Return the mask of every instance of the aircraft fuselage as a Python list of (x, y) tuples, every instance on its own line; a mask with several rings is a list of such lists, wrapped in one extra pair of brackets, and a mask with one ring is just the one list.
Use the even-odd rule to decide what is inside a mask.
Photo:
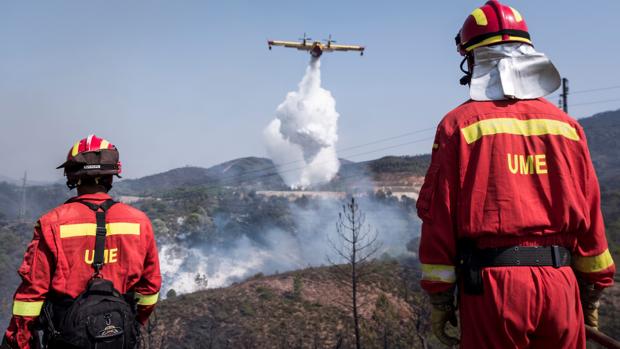
[(271, 51), (272, 46), (281, 46), (291, 48), (295, 48), (301, 51), (308, 51), (313, 57), (318, 58), (325, 52), (342, 51), (358, 51), (362, 56), (364, 52), (364, 46), (350, 45), (343, 45), (335, 44), (330, 35), (330, 37), (325, 45), (319, 41), (311, 41), (304, 36), (301, 42), (268, 40), (268, 46)]
[(312, 56), (316, 58), (320, 57), (322, 55), (323, 51), (323, 49), (319, 46), (321, 45), (314, 45), (312, 49), (309, 51)]

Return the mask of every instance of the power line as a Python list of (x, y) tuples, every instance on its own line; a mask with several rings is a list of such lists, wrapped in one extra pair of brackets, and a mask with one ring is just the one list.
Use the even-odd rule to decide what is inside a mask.
[[(292, 169), (284, 169), (288, 166), (303, 163), (303, 159), (293, 161), (280, 164), (275, 164), (261, 168), (247, 171), (242, 174), (234, 177), (238, 179), (244, 179), (241, 177), (251, 176), (246, 179), (253, 179), (251, 175), (271, 171), (277, 171), (279, 167), (278, 173), (293, 171), (305, 168), (305, 165), (301, 167), (297, 167)], [(360, 144), (340, 149), (338, 151), (340, 155), (344, 152), (355, 149), (363, 148), (368, 146), (377, 144), (425, 132), (436, 129), (434, 127), (432, 128), (426, 128), (412, 131), (389, 137), (378, 139), (373, 141)], [(403, 144), (383, 148), (379, 150), (373, 150), (365, 153), (350, 155), (345, 155), (348, 157), (354, 157), (371, 153), (417, 142), (416, 140), (412, 142), (407, 142)]]
[[(559, 107), (565, 111), (563, 112), (568, 112), (568, 97), (569, 93), (568, 84), (568, 79), (562, 77), (562, 92), (558, 95), (560, 98), (559, 103)], [(605, 91), (615, 89), (620, 89), (620, 85), (606, 87), (594, 88), (570, 92), (571, 95), (578, 94), (596, 92)], [(606, 100), (587, 102), (574, 104), (571, 106), (581, 106), (612, 102), (620, 100), (618, 99), (610, 99)], [(556, 94), (549, 96), (549, 98), (553, 98)]]
[[(237, 185), (247, 180), (255, 180), (277, 176), (283, 173), (287, 173), (297, 171), (304, 169), (306, 165), (285, 169), (288, 166), (304, 162), (304, 160), (298, 160), (280, 164), (275, 164), (262, 168), (247, 171), (242, 174), (232, 177), (227, 177), (217, 180), (207, 181), (206, 185), (212, 184)], [(412, 135), (434, 130), (434, 128), (424, 128), (389, 137), (379, 139), (372, 141), (340, 149), (338, 153), (346, 152), (350, 150), (362, 148), (372, 145), (378, 144)], [(433, 139), (433, 137), (428, 137), (385, 147), (375, 149), (345, 156), (349, 157), (356, 157), (421, 142)], [(596, 88), (585, 90), (578, 90), (570, 94), (593, 92), (620, 88), (620, 85), (600, 88)], [(606, 100), (573, 104), (573, 106), (579, 106), (619, 101), (619, 99)], [(268, 173), (260, 173), (262, 172), (270, 172)]]
[[(245, 178), (249, 173), (245, 173), (237, 176), (214, 180), (206, 181), (202, 186), (216, 185), (235, 186), (241, 185), (243, 181), (250, 180), (258, 180), (276, 176), (281, 176), (282, 173), (287, 173), (303, 169), (306, 166), (301, 166), (294, 168), (278, 171), (277, 172), (274, 166), (274, 172), (256, 175)], [(434, 135), (433, 137), (427, 137), (397, 144), (349, 155), (349, 157), (356, 157), (389, 149), (391, 149), (422, 142), (434, 139)], [(220, 190), (220, 188), (214, 187), (208, 187), (204, 189), (207, 193), (212, 192), (216, 192)], [(357, 177), (362, 175), (356, 174), (339, 177), (340, 180)], [(422, 130), (414, 132), (422, 132)]]
[[(598, 87), (585, 90), (578, 90), (574, 92), (571, 92), (571, 94), (574, 94), (594, 92), (612, 90), (620, 88), (620, 84), (616, 86)], [(556, 97), (562, 92), (556, 92), (554, 93), (549, 95), (549, 97)]]
[(19, 214), (20, 221), (24, 222), (26, 221), (27, 205), (26, 201), (27, 181), (27, 171), (25, 171), (24, 174), (22, 181), (21, 196), (21, 202)]
[[(394, 136), (384, 138), (373, 141), (352, 146), (344, 148), (338, 149), (338, 153), (346, 152), (349, 150), (361, 148), (371, 145), (382, 143), (388, 141), (397, 139), (416, 134), (422, 133), (428, 131), (436, 129), (434, 128), (427, 128), (408, 132)], [(295, 160), (297, 161), (292, 161), (288, 163), (279, 164), (275, 164), (267, 169), (272, 169), (281, 168), (293, 164), (299, 163), (305, 160)], [(350, 157), (355, 155), (347, 155)]]
[(597, 104), (612, 102), (620, 101), (620, 99), (610, 99), (608, 100), (604, 100), (588, 102), (582, 103), (572, 104), (572, 106), (581, 106)]
[(358, 153), (353, 155), (349, 155), (349, 157), (354, 157), (364, 155), (381, 151), (389, 149), (391, 149), (399, 147), (416, 143), (419, 143), (425, 141), (433, 140), (435, 138), (433, 137), (427, 137), (425, 138), (416, 140), (398, 144), (381, 148), (361, 153)]
[(620, 85), (616, 85), (618, 86), (612, 86), (600, 88), (596, 88), (584, 90), (580, 90), (572, 92), (570, 93), (573, 94), (586, 93), (600, 91), (615, 89), (616, 89), (620, 88)]
[[(245, 172), (239, 175), (205, 182), (205, 185), (213, 184), (224, 185), (238, 185), (245, 181), (254, 180), (258, 180), (275, 176), (279, 176), (282, 174), (302, 170), (306, 167), (306, 165), (285, 169), (283, 167), (304, 162), (304, 160), (298, 160), (280, 164), (276, 164), (266, 167)], [(350, 150), (357, 149), (412, 135), (434, 130), (434, 128), (425, 128), (404, 133), (399, 135), (383, 138), (377, 140), (356, 145), (340, 149), (339, 152), (346, 152)], [(351, 158), (409, 145), (434, 139), (432, 137), (423, 138), (388, 146), (349, 155), (346, 156)], [(609, 89), (620, 88), (620, 86), (614, 86), (610, 87), (600, 88), (594, 89), (577, 91), (573, 93), (581, 93), (605, 90)], [(578, 106), (610, 102), (615, 101), (620, 101), (620, 99), (607, 100), (584, 103), (573, 104), (573, 106)], [(343, 179), (356, 176), (346, 176), (339, 179)], [(269, 171), (269, 173), (257, 173)]]
[[(369, 154), (378, 152), (390, 149), (401, 147), (407, 145), (418, 143), (434, 139), (434, 137), (428, 137), (416, 140), (402, 143), (372, 150), (354, 154), (347, 156), (350, 157), (356, 157)], [(296, 168), (278, 171), (276, 174), (285, 173), (291, 172), (304, 169), (307, 166), (301, 166)], [(327, 162), (322, 162), (317, 164), (323, 164)]]
[[(588, 89), (582, 90), (578, 90), (570, 93), (573, 94), (577, 94), (595, 92), (610, 90), (615, 89), (620, 89), (620, 85), (616, 85), (618, 86), (612, 86), (597, 88)], [(561, 92), (555, 92), (547, 96), (550, 98), (557, 97), (561, 95)]]
[(364, 147), (368, 145), (371, 145), (384, 142), (390, 140), (392, 140), (400, 138), (407, 136), (424, 132), (431, 130), (435, 130), (434, 126), (433, 128), (427, 128), (415, 131), (408, 132), (403, 134), (378, 140), (360, 145), (353, 146), (345, 148), (339, 149), (339, 151), (343, 151)]
[[(226, 184), (227, 181), (234, 181), (228, 185), (233, 185), (235, 180), (239, 184), (245, 180), (253, 180), (270, 177), (290, 172), (301, 170), (307, 166), (305, 165), (287, 169), (286, 167), (304, 162), (304, 159), (279, 164), (275, 164), (261, 168), (247, 171), (242, 174), (233, 177), (229, 177), (218, 180), (213, 180), (213, 184)], [(372, 145), (378, 144), (412, 135), (434, 130), (436, 128), (424, 128), (389, 137), (379, 139), (372, 141), (344, 148), (338, 150), (340, 154), (345, 153), (350, 150), (362, 148)], [(355, 157), (378, 152), (424, 141), (431, 140), (432, 137), (407, 142), (363, 152), (344, 156), (349, 157)], [(620, 85), (593, 89), (576, 91), (571, 93), (582, 93), (620, 88)], [(574, 106), (610, 102), (616, 100), (609, 100), (607, 101), (601, 101), (586, 103), (574, 104)]]
[[(306, 165), (286, 169), (285, 167), (304, 162), (304, 160), (298, 160), (280, 164), (274, 164), (263, 168), (247, 171), (242, 174), (232, 177), (226, 177), (218, 180), (208, 181), (205, 185), (213, 184), (226, 185), (231, 185), (240, 184), (244, 181), (251, 180), (255, 180), (277, 176), (283, 173), (287, 173), (297, 171), (304, 169)], [(338, 153), (346, 152), (350, 150), (362, 148), (372, 145), (378, 144), (412, 135), (434, 130), (434, 128), (424, 128), (389, 137), (379, 139), (372, 141), (340, 149)], [(370, 150), (345, 156), (351, 158), (396, 148), (433, 139), (433, 137), (429, 137)], [(579, 90), (571, 93), (574, 94), (608, 90), (613, 89), (620, 88), (620, 85), (583, 90)], [(573, 106), (579, 106), (619, 101), (619, 99), (606, 100), (573, 104)]]
[[(305, 168), (305, 165), (294, 168), (282, 170), (270, 173), (268, 173), (252, 177), (244, 178), (245, 174), (233, 177), (225, 178), (224, 179), (215, 181), (215, 183), (222, 184), (233, 185), (234, 183), (222, 183), (223, 181), (232, 180), (230, 181), (247, 180), (256, 180), (275, 176), (279, 176), (284, 173), (287, 173), (301, 170)], [(407, 145), (418, 143), (434, 139), (434, 137), (427, 137), (425, 138), (419, 139), (394, 145), (389, 146), (350, 155), (348, 157), (356, 157), (395, 148), (401, 147)], [(323, 164), (327, 162), (322, 162), (318, 164)], [(242, 182), (239, 182), (235, 184), (239, 184)]]
[[(204, 185), (216, 184), (221, 185), (239, 185), (244, 181), (261, 179), (275, 176), (279, 176), (283, 173), (287, 173), (297, 171), (304, 169), (306, 165), (285, 169), (284, 167), (304, 162), (304, 160), (298, 160), (280, 164), (275, 164), (263, 168), (247, 171), (242, 174), (236, 176), (223, 178), (217, 180), (207, 181)], [(434, 130), (436, 128), (424, 128), (389, 137), (378, 139), (373, 141), (339, 149), (339, 153), (346, 152), (350, 150), (362, 148), (372, 145), (378, 144), (412, 135)], [(433, 136), (406, 142), (349, 155), (345, 156), (351, 158), (396, 148), (433, 139)], [(620, 88), (620, 85), (582, 90), (571, 92), (571, 94), (575, 94), (592, 92), (608, 90)], [(620, 101), (620, 99), (605, 100), (574, 104), (571, 106), (579, 106)], [(339, 179), (344, 179), (355, 176), (346, 176)], [(260, 173), (268, 171), (270, 173)]]

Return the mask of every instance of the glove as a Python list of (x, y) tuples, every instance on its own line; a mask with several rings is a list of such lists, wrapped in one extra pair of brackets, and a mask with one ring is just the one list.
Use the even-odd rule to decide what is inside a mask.
[(599, 318), (598, 311), (600, 304), (600, 298), (604, 289), (596, 289), (593, 284), (580, 283), (580, 295), (582, 307), (584, 315), (584, 319), (585, 325), (598, 329), (599, 322)]
[(457, 325), (454, 302), (454, 292), (452, 290), (444, 292), (436, 293), (429, 295), (432, 306), (431, 313), (431, 328), (434, 335), (438, 338), (440, 342), (448, 346), (453, 346), (459, 343), (459, 340), (446, 334), (445, 329), (446, 322), (449, 322), (452, 326), (456, 327)]

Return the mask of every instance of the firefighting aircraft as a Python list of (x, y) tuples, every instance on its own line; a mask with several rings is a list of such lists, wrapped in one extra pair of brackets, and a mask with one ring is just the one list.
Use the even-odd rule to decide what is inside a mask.
[(271, 50), (273, 46), (280, 46), (308, 51), (312, 56), (318, 58), (325, 52), (342, 51), (359, 51), (362, 56), (366, 47), (353, 45), (341, 45), (333, 44), (337, 41), (333, 40), (329, 34), (329, 39), (324, 40), (325, 44), (320, 41), (313, 41), (304, 33), (303, 38), (300, 38), (301, 42), (287, 41), (281, 41), (269, 40), (268, 43), (269, 50)]

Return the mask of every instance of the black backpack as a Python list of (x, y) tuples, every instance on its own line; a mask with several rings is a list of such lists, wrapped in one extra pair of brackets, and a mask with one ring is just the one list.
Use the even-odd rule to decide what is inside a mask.
[(134, 349), (137, 345), (138, 324), (136, 320), (136, 306), (131, 294), (123, 295), (115, 289), (112, 282), (101, 277), (100, 271), (104, 263), (104, 252), (106, 232), (105, 219), (106, 211), (117, 202), (110, 199), (100, 205), (78, 200), (72, 200), (68, 202), (79, 202), (87, 206), (95, 212), (97, 224), (94, 257), (92, 265), (95, 271), (84, 292), (75, 299), (49, 300), (44, 308), (44, 342), (47, 348), (104, 349)]

